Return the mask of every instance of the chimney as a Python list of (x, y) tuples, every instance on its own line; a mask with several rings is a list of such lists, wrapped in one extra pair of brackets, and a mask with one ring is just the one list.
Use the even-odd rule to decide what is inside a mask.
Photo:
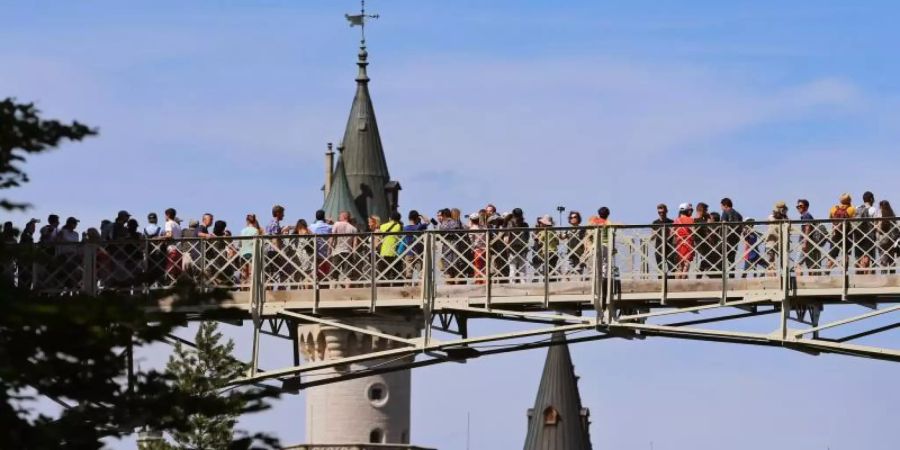
[(325, 172), (324, 189), (323, 187), (324, 194), (324, 198), (327, 199), (332, 183), (333, 178), (334, 162), (334, 153), (332, 149), (332, 143), (328, 142), (327, 145), (327, 150), (325, 154)]

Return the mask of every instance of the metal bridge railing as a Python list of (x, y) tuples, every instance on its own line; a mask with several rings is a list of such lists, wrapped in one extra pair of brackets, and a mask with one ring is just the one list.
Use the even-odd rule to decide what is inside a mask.
[(501, 297), (587, 295), (610, 297), (603, 292), (670, 298), (674, 289), (720, 291), (723, 298), (741, 289), (801, 289), (814, 283), (848, 293), (851, 288), (883, 285), (887, 275), (897, 274), (900, 251), (900, 221), (894, 218), (726, 223), (683, 225), (614, 225), (601, 227), (494, 229), (339, 235), (300, 235), (168, 240), (125, 240), (95, 243), (35, 245), (30, 258), (3, 262), (2, 274), (22, 286), (48, 294), (113, 291), (137, 294), (170, 288), (182, 280), (190, 280), (204, 289), (252, 290), (255, 272), (260, 274), (261, 289), (272, 291), (315, 290), (351, 290), (358, 299), (375, 302), (408, 297), (427, 299), (458, 296), (486, 299), (488, 303)]

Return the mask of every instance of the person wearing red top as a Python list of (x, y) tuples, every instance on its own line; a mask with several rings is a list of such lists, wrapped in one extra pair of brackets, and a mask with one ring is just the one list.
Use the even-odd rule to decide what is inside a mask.
[(687, 278), (687, 274), (694, 257), (694, 249), (693, 228), (685, 225), (694, 225), (694, 219), (692, 218), (693, 208), (690, 203), (684, 203), (679, 206), (679, 212), (678, 216), (674, 221), (676, 247), (676, 251), (678, 255), (678, 269), (676, 278)]
[(610, 214), (609, 208), (604, 206), (598, 209), (598, 215), (590, 217), (589, 221), (589, 225), (594, 226), (600, 226), (608, 224), (608, 218)]

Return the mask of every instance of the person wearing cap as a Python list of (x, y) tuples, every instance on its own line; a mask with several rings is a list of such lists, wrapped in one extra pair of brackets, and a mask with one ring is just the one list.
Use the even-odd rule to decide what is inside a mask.
[(111, 239), (116, 240), (123, 239), (127, 238), (128, 234), (126, 226), (127, 222), (132, 216), (125, 210), (120, 210), (117, 214), (112, 226)]
[(779, 201), (774, 204), (772, 212), (768, 218), (769, 224), (767, 228), (765, 240), (767, 263), (770, 270), (775, 270), (778, 262), (778, 257), (780, 253), (781, 229), (780, 222), (788, 219), (787, 213), (788, 209), (785, 201)]
[(471, 244), (471, 263), (474, 270), (475, 284), (484, 284), (484, 271), (486, 264), (485, 260), (487, 236), (483, 231), (487, 229), (487, 225), (486, 221), (488, 216), (486, 209), (482, 209), (468, 215), (468, 230), (467, 237)]
[(59, 221), (59, 216), (55, 214), (50, 214), (48, 217), (48, 222), (46, 226), (41, 227), (39, 235), (39, 243), (48, 243), (55, 242), (58, 233)]
[(161, 229), (158, 224), (157, 213), (152, 212), (147, 215), (148, 224), (143, 228), (142, 233), (145, 238), (150, 239), (158, 237), (161, 233)]
[(552, 215), (546, 214), (537, 219), (537, 230), (534, 237), (532, 265), (535, 273), (543, 274), (545, 269), (545, 264), (548, 274), (555, 274), (558, 261), (558, 257), (559, 235), (551, 229), (554, 225)]
[(694, 228), (691, 226), (695, 223), (692, 217), (693, 211), (693, 206), (689, 203), (681, 203), (679, 207), (678, 217), (673, 221), (675, 232), (675, 236), (676, 252), (678, 256), (678, 260), (676, 278), (686, 279), (692, 262), (694, 258)]

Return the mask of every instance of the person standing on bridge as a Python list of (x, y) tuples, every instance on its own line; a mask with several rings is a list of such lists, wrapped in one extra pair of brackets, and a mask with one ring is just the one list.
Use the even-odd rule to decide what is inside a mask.
[(568, 274), (583, 275), (586, 266), (584, 257), (587, 243), (586, 240), (586, 231), (582, 226), (582, 218), (580, 212), (572, 210), (568, 216), (568, 225), (571, 229), (564, 231), (562, 237), (566, 240), (566, 245), (568, 264)]
[(51, 243), (56, 241), (56, 236), (58, 232), (59, 222), (59, 216), (55, 214), (50, 214), (48, 217), (48, 224), (40, 228), (39, 237), (39, 243), (43, 244), (46, 243)]
[[(694, 238), (696, 242), (696, 257), (698, 261), (698, 267), (701, 277), (705, 275), (709, 276), (709, 272), (718, 269), (711, 265), (711, 253), (720, 249), (714, 248), (712, 240), (717, 230), (709, 226), (702, 225), (694, 228)], [(709, 206), (703, 202), (698, 202), (694, 219), (694, 223), (701, 224), (706, 224), (710, 222)]]
[(158, 224), (157, 213), (152, 212), (147, 215), (148, 223), (143, 229), (142, 232), (145, 239), (153, 239), (159, 236), (162, 231)]
[(720, 201), (722, 222), (725, 223), (726, 231), (726, 265), (732, 265), (732, 267), (737, 267), (737, 255), (738, 246), (742, 239), (743, 221), (742, 215), (733, 207), (733, 203), (730, 198), (726, 197)]
[(408, 216), (409, 223), (403, 227), (403, 231), (410, 234), (405, 234), (402, 241), (399, 246), (400, 254), (404, 261), (404, 278), (411, 281), (415, 279), (416, 274), (421, 274), (423, 266), (423, 262), (422, 255), (424, 251), (424, 244), (422, 243), (426, 237), (420, 233), (427, 230), (428, 226), (428, 221), (416, 210), (410, 210)]
[[(852, 243), (846, 242), (852, 224), (848, 223), (843, 219), (853, 218), (856, 214), (856, 210), (852, 205), (852, 199), (849, 193), (843, 193), (839, 199), (839, 203), (831, 208), (829, 212), (829, 219), (832, 219), (831, 248), (827, 265), (829, 269), (833, 268), (837, 263), (839, 257), (842, 261), (843, 267), (847, 267), (849, 260), (849, 254), (852, 250)], [(843, 250), (846, 244), (846, 252)]]
[(331, 266), (329, 260), (330, 254), (327, 235), (332, 234), (332, 225), (326, 222), (326, 215), (325, 211), (320, 209), (315, 212), (315, 222), (309, 227), (312, 234), (317, 235), (315, 242), (316, 253), (319, 261), (317, 269), (319, 279), (323, 279), (327, 277), (331, 271)]
[(214, 226), (214, 217), (212, 213), (207, 212), (203, 214), (198, 228), (198, 236), (202, 238), (206, 238), (213, 237), (215, 233), (211, 233), (210, 229)]
[(514, 208), (507, 220), (506, 228), (510, 230), (504, 233), (504, 241), (508, 249), (509, 255), (508, 266), (509, 264), (509, 282), (524, 282), (526, 274), (527, 264), (528, 243), (529, 239), (528, 225), (524, 218), (524, 214), (521, 208)]
[[(868, 269), (872, 264), (875, 257), (876, 231), (873, 222), (868, 220), (862, 220), (854, 224), (855, 231), (852, 240), (855, 250), (856, 262), (857, 268)], [(875, 205), (875, 198), (873, 192), (867, 191), (863, 195), (863, 204), (857, 207), (855, 217), (862, 219), (876, 218), (878, 215), (878, 209)], [(871, 271), (865, 270), (861, 270), (861, 274), (871, 273)]]
[(389, 221), (381, 225), (379, 231), (383, 236), (379, 250), (378, 269), (378, 277), (390, 281), (387, 286), (397, 286), (399, 280), (404, 272), (402, 269), (402, 262), (398, 255), (397, 248), (402, 236), (396, 234), (402, 232), (403, 226), (401, 221), (402, 217), (398, 211), (390, 212)]
[(693, 206), (689, 203), (683, 203), (679, 205), (679, 215), (674, 221), (676, 247), (676, 251), (678, 255), (678, 265), (676, 278), (686, 279), (692, 262), (694, 258), (694, 227), (692, 227), (694, 220), (692, 216), (693, 212)]
[[(804, 267), (808, 275), (813, 275), (815, 271), (819, 271), (821, 260), (821, 253), (820, 246), (824, 244), (826, 234), (822, 230), (822, 224), (804, 223), (800, 228), (800, 238), (801, 258), (799, 266)], [(796, 207), (801, 221), (810, 222), (815, 219), (809, 210), (809, 201), (806, 199), (798, 199)]]
[(342, 278), (348, 281), (347, 287), (350, 287), (349, 282), (355, 266), (354, 261), (354, 256), (356, 251), (357, 239), (355, 235), (359, 231), (349, 221), (351, 216), (349, 211), (340, 211), (338, 215), (338, 220), (331, 228), (332, 236), (329, 241), (332, 249), (331, 256), (331, 265), (333, 269), (333, 280), (338, 283)]
[(891, 274), (895, 272), (894, 266), (898, 253), (900, 253), (900, 229), (895, 219), (895, 214), (890, 203), (886, 200), (879, 201), (879, 211), (878, 216), (880, 219), (876, 224), (879, 237), (878, 242), (878, 247), (881, 252), (879, 264), (884, 269), (886, 273)]
[[(159, 239), (170, 241), (181, 239), (182, 235), (182, 230), (180, 226), (180, 220), (176, 217), (177, 211), (173, 208), (169, 208), (164, 211), (165, 220), (163, 233), (159, 237)], [(181, 265), (181, 255), (176, 242), (170, 242), (166, 248), (166, 272), (172, 281), (180, 275)]]
[(262, 228), (259, 224), (256, 215), (251, 213), (246, 215), (245, 221), (246, 225), (241, 231), (241, 237), (247, 238), (241, 241), (240, 253), (242, 261), (241, 268), (242, 280), (245, 284), (249, 282), (253, 257), (254, 238), (263, 234)]
[(660, 274), (668, 273), (676, 269), (678, 260), (673, 243), (674, 239), (671, 230), (671, 225), (674, 221), (668, 217), (668, 209), (666, 204), (661, 203), (657, 205), (658, 218), (653, 221), (653, 239), (655, 250), (655, 257)]

